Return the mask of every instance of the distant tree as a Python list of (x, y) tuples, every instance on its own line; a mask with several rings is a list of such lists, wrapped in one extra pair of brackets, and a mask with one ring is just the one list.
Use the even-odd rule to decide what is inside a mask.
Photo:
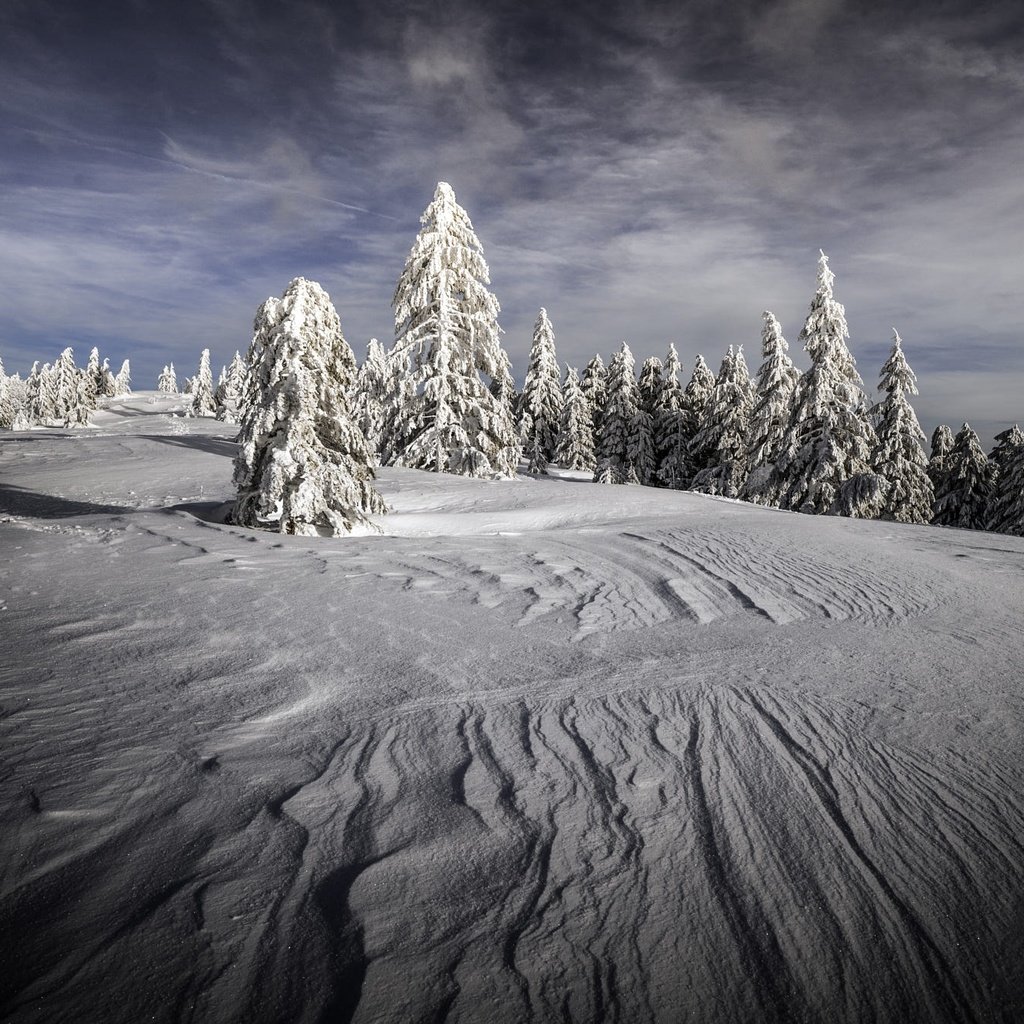
[(567, 366), (557, 444), (554, 459), (555, 463), (567, 469), (593, 471), (596, 465), (591, 409), (582, 391), (577, 371), (572, 366)]
[(210, 349), (204, 349), (201, 354), (198, 370), (192, 381), (192, 386), (189, 392), (192, 399), (189, 409), (190, 415), (203, 417), (216, 415), (217, 407), (214, 398), (214, 391), (212, 375), (210, 364)]
[(534, 329), (528, 366), (523, 391), (520, 397), (518, 415), (520, 437), (524, 455), (528, 461), (528, 471), (537, 474), (545, 474), (547, 466), (554, 458), (562, 409), (562, 391), (556, 355), (553, 329), (545, 309), (541, 307)]
[(688, 482), (694, 478), (698, 472), (709, 465), (711, 454), (699, 448), (696, 441), (706, 419), (709, 403), (716, 379), (702, 355), (698, 354), (690, 379), (683, 393), (682, 411), (683, 415), (683, 430), (687, 444)]
[(640, 406), (654, 419), (660, 400), (663, 384), (663, 366), (659, 357), (649, 357), (642, 365), (638, 380), (638, 389)]
[(703, 423), (694, 441), (693, 450), (704, 453), (705, 467), (696, 473), (690, 485), (692, 490), (728, 497), (737, 497), (746, 479), (749, 424), (751, 401), (750, 376), (741, 352), (730, 346), (723, 360), (708, 402)]
[(169, 366), (165, 366), (159, 378), (157, 388), (159, 392), (167, 394), (179, 394), (178, 385), (173, 362)]
[(637, 443), (637, 418), (643, 415), (639, 405), (639, 395), (634, 370), (634, 359), (628, 345), (624, 343), (613, 357), (607, 373), (605, 405), (601, 417), (601, 430), (597, 442), (595, 481), (610, 484), (636, 483), (639, 479), (634, 461)]
[(384, 404), (387, 386), (387, 362), (384, 349), (376, 338), (371, 338), (368, 344), (366, 356), (358, 372), (355, 389), (354, 412), (356, 421), (367, 440), (374, 462), (379, 461), (384, 425)]
[(250, 349), (250, 367), (234, 475), (238, 493), (231, 520), (241, 525), (274, 529), (286, 534), (327, 535), (347, 533), (357, 526), (376, 529), (367, 515), (386, 512), (384, 501), (372, 485), (374, 476), (366, 441), (352, 417), (347, 396), (353, 383), (355, 360), (342, 334), (339, 319), (329, 297), (317, 283), (298, 278), (291, 282), (280, 300), (267, 300), (256, 314), (257, 331)]
[(906, 360), (898, 332), (893, 328), (894, 341), (891, 353), (881, 372), (879, 389), (888, 395), (875, 409), (878, 419), (876, 448), (872, 460), (876, 469), (887, 481), (886, 493), (880, 512), (880, 518), (905, 523), (927, 523), (931, 520), (934, 491), (927, 472), (928, 462), (923, 446), (925, 438), (914, 411), (906, 396), (918, 393), (915, 375)]
[(950, 427), (944, 424), (940, 424), (933, 433), (931, 439), (931, 452), (927, 468), (927, 472), (933, 486), (934, 500), (938, 500), (948, 492), (949, 457), (953, 449), (954, 438)]
[(117, 391), (116, 379), (110, 367), (109, 359), (104, 358), (100, 371), (96, 392), (98, 396), (110, 398), (115, 396)]
[(21, 379), (19, 375), (6, 376), (0, 361), (0, 428), (14, 430), (28, 429), (31, 425), (28, 413), (28, 392), (27, 383)]
[(239, 423), (242, 398), (245, 387), (247, 364), (237, 349), (232, 359), (223, 371), (214, 394), (215, 414), (217, 419), (224, 422)]
[(750, 416), (749, 431), (750, 443), (747, 456), (750, 471), (740, 497), (759, 503), (771, 503), (770, 479), (783, 442), (789, 420), (794, 393), (799, 374), (788, 355), (788, 346), (777, 318), (768, 310), (763, 315), (762, 344), (762, 362), (757, 374), (755, 385), (755, 398)]
[(993, 492), (994, 470), (981, 447), (977, 434), (966, 422), (956, 436), (947, 460), (947, 473), (942, 493), (936, 493), (934, 507), (935, 513), (933, 521), (936, 525), (952, 526), (968, 529), (985, 529), (988, 520), (989, 504)]
[(114, 379), (115, 397), (123, 397), (132, 394), (131, 383), (130, 364), (128, 359), (124, 359), (120, 369)]
[(873, 472), (870, 461), (876, 439), (861, 378), (846, 342), (849, 336), (844, 308), (833, 296), (834, 276), (822, 251), (819, 261), (817, 287), (801, 336), (812, 365), (798, 380), (789, 422), (779, 453), (771, 489), (782, 507), (807, 513), (823, 513), (861, 518), (876, 518), (884, 504), (885, 479)]
[(2, 359), (0, 359), (0, 429), (11, 429), (16, 415), (19, 410), (15, 408), (14, 399), (9, 382), (4, 369)]
[(81, 400), (88, 402), (92, 386), (92, 381), (80, 392), (80, 386), (85, 375), (76, 367), (72, 347), (67, 347), (61, 353), (50, 374), (50, 381), (44, 381), (44, 389), (49, 383), (52, 388), (51, 418), (69, 427), (79, 421), (78, 408)]
[(518, 409), (519, 398), (510, 360), (506, 351), (501, 347), (496, 373), (489, 386), (490, 392), (504, 408), (513, 412)]
[(394, 294), (396, 339), (392, 357), (402, 370), (399, 380), (408, 377), (412, 387), (401, 396), (390, 396), (389, 405), (401, 418), (389, 444), (395, 464), (471, 476), (515, 475), (521, 450), (510, 409), (483, 384), (480, 372), (494, 380), (503, 368), (497, 298), (488, 290), (489, 272), (467, 212), (458, 204), (451, 186), (441, 181), (421, 220), (421, 226)]
[(92, 381), (95, 393), (100, 394), (103, 381), (102, 374), (102, 370), (98, 348), (92, 347), (84, 372)]
[(995, 456), (998, 451), (998, 472), (996, 476), (989, 506), (987, 528), (997, 532), (1024, 537), (1024, 432), (1016, 425), (996, 435), (997, 445), (991, 461), (997, 461)]
[(600, 436), (601, 420), (606, 400), (607, 378), (607, 371), (599, 353), (590, 360), (585, 368), (581, 378), (581, 390), (592, 411), (593, 432), (596, 444)]
[(676, 489), (685, 488), (690, 478), (687, 450), (689, 441), (686, 431), (685, 399), (679, 380), (680, 364), (674, 344), (670, 346), (665, 364), (661, 392), (653, 414), (655, 455), (657, 462), (657, 479), (664, 486)]

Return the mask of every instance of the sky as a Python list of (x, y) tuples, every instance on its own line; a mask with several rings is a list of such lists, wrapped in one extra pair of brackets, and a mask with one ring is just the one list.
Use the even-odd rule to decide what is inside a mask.
[(759, 363), (762, 310), (778, 315), (798, 366), (808, 365), (797, 339), (814, 289), (818, 250), (828, 253), (860, 371), (872, 391), (896, 326), (922, 389), (915, 405), (925, 428), (969, 420), (984, 437), (1024, 416), (1024, 6), (1017, 0), (852, 3), (847, 0), (640, 2), (341, 2), (0, 0), (0, 279), (6, 288), (0, 350), (7, 372), (22, 372), (71, 343), (81, 361), (93, 344), (116, 366), (130, 356), (135, 387), (153, 387), (165, 361), (192, 373), (205, 346), (217, 367), (249, 344), (256, 307), (298, 275), (317, 280), (330, 292), (357, 358), (371, 336), (392, 341), (392, 292), (437, 181), (448, 180), (474, 222), (502, 311), (504, 341), (521, 382), (538, 308), (548, 308), (561, 361), (580, 365), (627, 342), (639, 362), (675, 344), (687, 370), (700, 352), (716, 370), (727, 345), (742, 344), (752, 371)]

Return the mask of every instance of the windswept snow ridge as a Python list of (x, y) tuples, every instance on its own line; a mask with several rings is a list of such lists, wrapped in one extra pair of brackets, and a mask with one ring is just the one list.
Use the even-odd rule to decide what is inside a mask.
[(218, 1021), (1013, 1021), (1024, 1015), (1024, 770), (1021, 766), (1024, 540), (970, 532), (800, 516), (687, 493), (586, 484), (576, 475), (497, 482), (382, 469), (379, 486), (394, 512), (380, 521), (387, 537), (291, 538), (222, 523), (234, 446), (219, 422), (174, 419), (172, 399), (142, 393), (110, 404), (90, 433), (31, 432), (0, 439), (0, 722), (2, 830), (0, 841), (0, 1015), (18, 1021)]

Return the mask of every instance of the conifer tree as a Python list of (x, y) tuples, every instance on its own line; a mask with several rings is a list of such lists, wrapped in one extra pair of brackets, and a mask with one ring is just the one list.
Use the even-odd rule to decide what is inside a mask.
[(100, 369), (99, 382), (96, 389), (97, 396), (108, 397), (115, 397), (117, 387), (115, 377), (110, 367), (109, 359), (104, 358)]
[[(29, 421), (33, 424), (42, 424), (47, 416), (47, 411), (44, 407), (45, 400), (43, 392), (43, 370), (39, 365), (38, 361), (34, 361), (26, 382), (26, 409)], [(44, 369), (49, 369), (48, 364)]]
[(189, 409), (190, 415), (202, 417), (215, 415), (217, 410), (214, 394), (212, 374), (210, 364), (210, 349), (204, 349), (201, 354), (199, 365), (196, 375), (192, 379), (192, 386), (189, 391), (192, 399)]
[(554, 459), (562, 408), (561, 384), (556, 357), (553, 329), (545, 309), (541, 307), (534, 329), (526, 378), (519, 402), (519, 430), (524, 455), (528, 461), (528, 471), (535, 474), (545, 474), (547, 464)]
[(500, 375), (503, 365), (497, 300), (488, 289), (489, 272), (467, 212), (458, 204), (451, 186), (441, 181), (421, 220), (421, 227), (393, 296), (396, 336), (392, 357), (402, 370), (398, 380), (408, 377), (411, 384), (403, 399), (393, 394), (387, 404), (400, 418), (389, 444), (395, 464), (471, 476), (515, 475), (520, 451), (511, 410), (491, 393), (480, 377), (481, 372), (492, 380)]
[(788, 424), (794, 392), (799, 375), (788, 354), (788, 347), (779, 322), (772, 312), (763, 312), (762, 344), (762, 362), (757, 374), (755, 385), (755, 395), (749, 426), (750, 445), (747, 453), (749, 472), (741, 497), (761, 504), (771, 500), (770, 480)]
[(798, 380), (789, 422), (773, 475), (772, 489), (783, 508), (809, 513), (823, 513), (873, 519), (882, 509), (886, 481), (872, 470), (870, 459), (876, 443), (863, 383), (847, 344), (849, 335), (843, 306), (833, 297), (834, 276), (823, 251), (820, 256), (816, 291), (800, 338), (811, 360), (811, 366)]
[[(987, 529), (1016, 536), (1024, 536), (1024, 434), (1017, 425), (996, 434), (999, 467), (992, 493), (988, 516)], [(996, 461), (994, 452), (992, 461)]]
[(607, 372), (600, 354), (596, 354), (588, 363), (581, 378), (581, 390), (592, 412), (593, 433), (596, 445), (600, 436), (601, 420), (606, 400)]
[(128, 359), (124, 359), (118, 374), (114, 377), (115, 397), (123, 397), (132, 394), (131, 383), (130, 364)]
[(158, 380), (157, 388), (159, 392), (166, 394), (178, 394), (178, 385), (173, 362), (169, 366), (165, 366)]
[(78, 421), (77, 409), (81, 398), (79, 388), (83, 375), (75, 365), (72, 347), (67, 347), (62, 352), (49, 375), (51, 380), (43, 382), (44, 390), (49, 383), (52, 388), (51, 404), (51, 418), (69, 426)]
[(697, 472), (690, 486), (692, 490), (728, 497), (737, 497), (746, 477), (751, 394), (749, 373), (741, 352), (729, 346), (712, 390), (703, 424), (694, 441), (693, 450), (706, 453), (707, 465)]
[(581, 388), (579, 376), (574, 367), (567, 366), (557, 444), (554, 463), (567, 469), (593, 471), (596, 464), (591, 410)]
[(940, 424), (933, 433), (931, 439), (931, 452), (927, 468), (927, 472), (933, 486), (933, 490), (936, 501), (948, 492), (949, 457), (953, 449), (954, 438), (950, 427), (944, 424)]
[(356, 421), (365, 436), (375, 463), (379, 463), (384, 427), (384, 403), (388, 381), (386, 356), (383, 348), (377, 338), (371, 338), (368, 344), (366, 357), (359, 369), (356, 379), (354, 410)]
[(686, 433), (686, 418), (684, 410), (684, 396), (679, 380), (680, 364), (674, 344), (671, 343), (665, 363), (661, 392), (653, 414), (654, 420), (655, 455), (657, 462), (657, 479), (664, 486), (675, 489), (685, 488), (690, 478), (687, 452), (689, 439)]
[(28, 415), (28, 394), (27, 383), (21, 379), (18, 374), (8, 377), (4, 373), (2, 362), (0, 362), (0, 428), (14, 430), (28, 429), (31, 425)]
[(916, 377), (906, 360), (899, 333), (893, 328), (894, 341), (891, 353), (881, 372), (879, 388), (888, 395), (875, 409), (878, 417), (877, 442), (872, 462), (887, 483), (886, 493), (879, 518), (906, 523), (927, 523), (931, 520), (934, 491), (927, 472), (928, 461), (923, 448), (925, 437), (906, 394), (917, 395)]
[(3, 365), (2, 359), (0, 359), (0, 429), (10, 429), (14, 421), (17, 411), (14, 407), (13, 397)]
[(519, 405), (519, 396), (512, 370), (511, 362), (505, 349), (501, 348), (498, 368), (495, 376), (492, 380), (489, 389), (496, 400), (509, 410), (517, 410)]
[(96, 394), (102, 394), (101, 390), (103, 382), (102, 371), (98, 347), (92, 347), (84, 372), (92, 381), (94, 390)]
[(374, 476), (365, 439), (353, 420), (347, 396), (354, 380), (355, 359), (342, 334), (339, 319), (327, 293), (316, 283), (297, 278), (291, 282), (280, 300), (269, 300), (259, 308), (250, 354), (246, 396), (234, 474), (238, 493), (231, 520), (237, 524), (308, 536), (346, 533), (357, 527), (376, 529), (367, 515), (386, 512), (385, 503), (371, 484)]
[(956, 436), (947, 460), (947, 471), (943, 493), (936, 493), (933, 522), (937, 525), (951, 526), (969, 529), (985, 529), (993, 489), (994, 471), (980, 444), (977, 434), (966, 422)]
[(684, 429), (687, 443), (688, 476), (691, 481), (701, 471), (710, 465), (714, 454), (700, 447), (698, 440), (707, 419), (708, 409), (716, 379), (702, 355), (698, 354), (691, 377), (683, 394)]
[(661, 360), (657, 357), (649, 357), (642, 365), (638, 380), (638, 391), (640, 405), (653, 419), (660, 401), (663, 384), (663, 368)]
[(637, 382), (634, 373), (634, 359), (628, 345), (624, 343), (613, 357), (607, 373), (605, 402), (601, 418), (601, 430), (597, 442), (595, 481), (610, 484), (636, 483), (639, 479), (634, 461), (637, 451), (637, 419), (642, 413), (639, 407)]
[(240, 422), (242, 398), (245, 388), (247, 364), (237, 349), (232, 359), (222, 374), (222, 378), (214, 395), (217, 419), (224, 422), (235, 423)]

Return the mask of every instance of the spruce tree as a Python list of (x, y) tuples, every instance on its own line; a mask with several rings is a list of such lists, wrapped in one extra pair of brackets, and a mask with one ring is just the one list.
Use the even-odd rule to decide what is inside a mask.
[(117, 385), (115, 376), (110, 367), (109, 359), (104, 358), (100, 370), (100, 375), (96, 393), (100, 396), (108, 398), (116, 396), (117, 391)]
[(605, 403), (601, 417), (601, 428), (597, 443), (595, 481), (610, 484), (623, 484), (639, 482), (634, 460), (637, 451), (637, 418), (643, 415), (638, 402), (639, 396), (634, 370), (634, 360), (628, 345), (623, 343), (620, 349), (612, 358), (607, 374)]
[(931, 439), (931, 451), (927, 468), (927, 472), (933, 486), (934, 500), (938, 500), (948, 492), (949, 457), (953, 449), (954, 438), (950, 427), (944, 424), (940, 424), (933, 433)]
[(387, 364), (384, 349), (376, 338), (371, 338), (367, 347), (367, 353), (356, 378), (354, 413), (356, 421), (366, 438), (375, 463), (379, 464), (384, 424), (384, 402), (387, 385)]
[(157, 390), (162, 393), (167, 394), (178, 394), (178, 385), (173, 362), (165, 366), (158, 380)]
[(947, 473), (943, 493), (935, 495), (933, 522), (937, 525), (952, 526), (967, 529), (985, 529), (988, 520), (989, 504), (993, 492), (994, 470), (981, 447), (977, 434), (966, 422), (956, 436), (947, 461)]
[(716, 378), (702, 355), (698, 354), (691, 377), (683, 394), (683, 420), (687, 446), (688, 477), (691, 482), (699, 472), (712, 465), (713, 453), (700, 447), (698, 440), (706, 422), (710, 400), (716, 382)]
[(131, 384), (130, 363), (128, 359), (125, 359), (122, 364), (118, 373), (114, 379), (115, 397), (123, 397), (132, 394)]
[(607, 372), (600, 354), (596, 354), (588, 363), (581, 378), (581, 390), (592, 411), (592, 419), (593, 431), (596, 445), (600, 436), (601, 420), (606, 400), (607, 380)]
[(751, 400), (750, 378), (742, 352), (729, 346), (708, 402), (703, 424), (693, 444), (694, 451), (706, 453), (707, 465), (697, 472), (690, 486), (692, 490), (728, 497), (737, 497), (746, 479), (749, 424)]
[(888, 395), (875, 409), (878, 420), (876, 448), (872, 460), (876, 470), (886, 479), (887, 487), (879, 518), (906, 523), (927, 523), (931, 520), (934, 491), (927, 472), (928, 461), (923, 448), (925, 437), (915, 413), (906, 396), (918, 394), (915, 375), (906, 360), (898, 332), (893, 328), (894, 341), (891, 353), (881, 372), (879, 389)]
[(282, 533), (312, 536), (348, 533), (355, 527), (376, 528), (366, 516), (386, 512), (384, 501), (372, 485), (374, 476), (366, 441), (353, 419), (347, 396), (354, 382), (355, 359), (342, 334), (339, 319), (327, 293), (316, 283), (298, 277), (289, 284), (281, 299), (264, 303), (256, 315), (257, 330), (251, 347), (239, 451), (233, 471), (238, 493), (231, 520), (241, 525), (274, 529)]
[(789, 422), (773, 475), (772, 490), (782, 507), (807, 513), (823, 513), (873, 519), (882, 509), (886, 481), (873, 471), (870, 462), (876, 441), (863, 384), (846, 341), (849, 337), (844, 308), (833, 296), (834, 276), (822, 251), (819, 262), (816, 292), (800, 337), (811, 360), (811, 366), (798, 380)]
[(98, 347), (92, 347), (84, 372), (91, 380), (96, 394), (102, 394), (103, 376)]
[(671, 345), (665, 362), (661, 393), (654, 412), (655, 455), (657, 462), (657, 479), (663, 486), (675, 489), (685, 488), (690, 478), (687, 451), (689, 439), (686, 433), (686, 418), (684, 410), (684, 396), (679, 380), (680, 362), (674, 345)]
[(241, 405), (245, 387), (247, 369), (246, 362), (237, 350), (232, 359), (224, 370), (214, 395), (217, 420), (229, 423), (239, 423), (241, 416)]
[(987, 529), (1016, 536), (1024, 536), (1024, 434), (1018, 425), (996, 434), (998, 458), (998, 473), (995, 479), (988, 512)]
[(78, 405), (82, 396), (79, 389), (84, 375), (75, 365), (72, 347), (67, 347), (62, 352), (49, 375), (49, 381), (45, 380), (46, 375), (44, 371), (44, 390), (49, 384), (52, 389), (50, 402), (52, 419), (60, 422), (66, 426), (70, 426), (78, 421)]
[(212, 375), (210, 364), (210, 349), (204, 349), (201, 354), (199, 365), (196, 375), (192, 379), (192, 386), (190, 390), (191, 400), (189, 411), (191, 415), (203, 417), (216, 415), (217, 407), (214, 397), (214, 391)]
[(497, 300), (488, 289), (489, 272), (467, 212), (457, 202), (451, 186), (441, 181), (421, 220), (422, 228), (414, 243), (394, 295), (396, 338), (392, 356), (412, 385), (403, 396), (391, 394), (388, 406), (401, 417), (391, 441), (393, 462), (406, 466), (472, 476), (515, 475), (520, 452), (511, 410), (491, 393), (479, 376), (499, 377), (503, 365)]
[(528, 461), (528, 471), (535, 474), (545, 474), (547, 464), (554, 459), (562, 408), (562, 391), (556, 356), (553, 329), (545, 309), (541, 307), (534, 329), (528, 366), (523, 391), (519, 400), (519, 431), (524, 455)]
[(0, 429), (10, 429), (14, 421), (17, 411), (14, 407), (13, 397), (3, 365), (2, 359), (0, 359)]
[(591, 410), (582, 390), (578, 374), (574, 367), (567, 366), (557, 444), (554, 459), (556, 464), (567, 469), (593, 471), (596, 464)]
[(762, 362), (757, 374), (755, 385), (755, 395), (749, 426), (750, 444), (747, 455), (749, 471), (741, 496), (747, 500), (762, 503), (771, 502), (770, 481), (789, 421), (794, 392), (799, 374), (788, 354), (788, 346), (779, 322), (772, 312), (763, 312), (762, 344)]

